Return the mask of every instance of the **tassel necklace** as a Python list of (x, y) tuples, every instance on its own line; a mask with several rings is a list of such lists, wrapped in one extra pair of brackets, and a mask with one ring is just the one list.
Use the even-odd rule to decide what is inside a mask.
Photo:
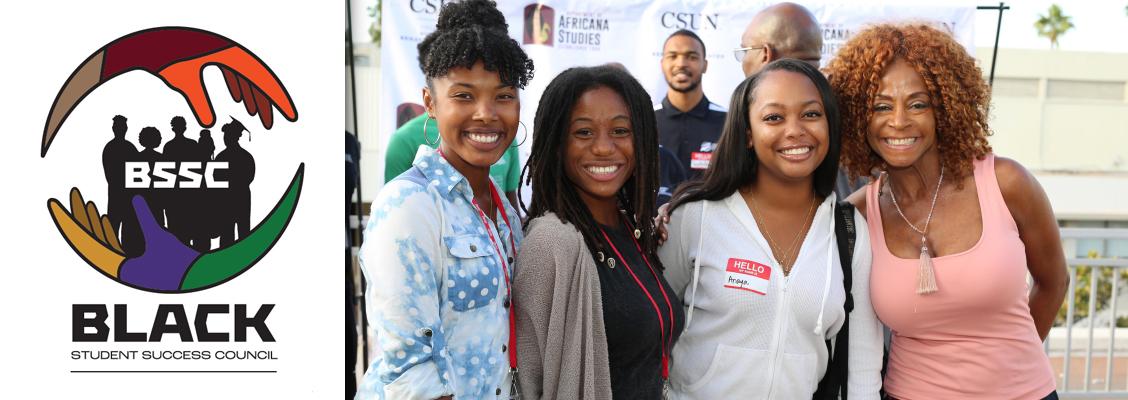
[(944, 176), (944, 170), (942, 165), (940, 175), (934, 194), (928, 215), (924, 224), (924, 229), (920, 229), (911, 222), (907, 218), (898, 205), (893, 188), (892, 177), (888, 181), (891, 198), (896, 210), (903, 220), (915, 231), (921, 235), (921, 243), (920, 258), (918, 274), (918, 283), (917, 294), (927, 294), (935, 292), (938, 290), (930, 253), (927, 245), (926, 234), (934, 212), (939, 192)]

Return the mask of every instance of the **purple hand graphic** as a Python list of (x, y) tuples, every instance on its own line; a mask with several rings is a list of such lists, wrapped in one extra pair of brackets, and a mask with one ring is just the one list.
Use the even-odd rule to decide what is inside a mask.
[(127, 259), (122, 264), (119, 276), (122, 281), (133, 285), (155, 290), (168, 291), (178, 291), (189, 266), (200, 256), (199, 252), (183, 244), (172, 234), (159, 225), (155, 219), (145, 199), (140, 195), (135, 195), (132, 199), (132, 204), (141, 229), (144, 245), (144, 251), (141, 256)]

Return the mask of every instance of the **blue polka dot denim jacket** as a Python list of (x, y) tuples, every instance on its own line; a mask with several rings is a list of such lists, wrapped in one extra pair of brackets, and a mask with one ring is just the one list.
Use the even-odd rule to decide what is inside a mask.
[(512, 260), (516, 253), (508, 238), (511, 233), (515, 243), (520, 244), (522, 234), (516, 210), (502, 197), (512, 228), (498, 214), (496, 227), (484, 225), (472, 203), (473, 194), (468, 181), (433, 149), (421, 147), (410, 169), (384, 186), (373, 203), (360, 254), (360, 262), (367, 281), (366, 302), (368, 319), (375, 331), (378, 350), (359, 387), (357, 399), (432, 399), (447, 395), (460, 399), (507, 398), (509, 394), (508, 337), (508, 301), (502, 264), (486, 230), (492, 232), (507, 259)]

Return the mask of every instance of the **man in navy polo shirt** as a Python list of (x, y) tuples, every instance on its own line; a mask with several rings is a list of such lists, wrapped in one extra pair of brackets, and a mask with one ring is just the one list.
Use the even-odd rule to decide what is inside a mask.
[(685, 171), (675, 154), (663, 147), (659, 146), (659, 162), (660, 170), (659, 185), (656, 203), (656, 206), (660, 207), (669, 202), (680, 183), (688, 179)]
[(682, 29), (673, 33), (667, 38), (663, 48), (661, 66), (669, 91), (655, 112), (659, 134), (660, 145), (674, 154), (690, 178), (698, 177), (708, 168), (713, 151), (720, 136), (726, 115), (724, 108), (709, 101), (705, 96), (701, 86), (702, 76), (708, 67), (704, 43), (694, 32)]

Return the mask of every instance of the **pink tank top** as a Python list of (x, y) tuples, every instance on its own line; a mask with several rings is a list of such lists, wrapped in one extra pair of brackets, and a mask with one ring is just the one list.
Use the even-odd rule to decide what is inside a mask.
[(995, 174), (994, 156), (989, 154), (983, 161), (974, 161), (974, 179), (982, 216), (982, 236), (974, 246), (963, 252), (932, 258), (939, 292), (923, 295), (916, 294), (919, 259), (900, 259), (888, 250), (884, 237), (878, 197), (879, 180), (867, 188), (867, 221), (872, 237), (871, 301), (878, 318), (894, 332), (884, 386), (887, 393), (898, 399), (1042, 399), (1056, 388), (1050, 362), (1044, 352), (1028, 307), (1027, 265), (1024, 246), (1015, 223), (1002, 197)]

